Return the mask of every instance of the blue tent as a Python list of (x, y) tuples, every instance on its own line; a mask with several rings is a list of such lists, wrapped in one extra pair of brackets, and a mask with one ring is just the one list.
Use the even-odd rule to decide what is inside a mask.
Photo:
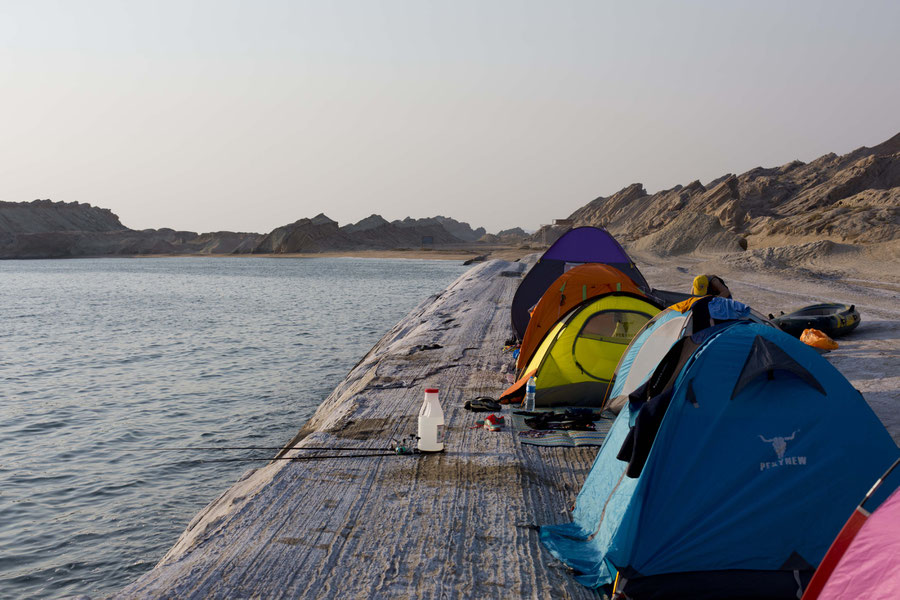
[(712, 326), (673, 347), (642, 389), (642, 399), (625, 405), (613, 426), (576, 501), (572, 523), (541, 527), (541, 539), (552, 554), (577, 571), (577, 580), (590, 587), (610, 586), (618, 576), (617, 588), (633, 598), (681, 597), (698, 598), (795, 598), (861, 496), (898, 455), (897, 446), (862, 397), (836, 369), (817, 352), (773, 327), (744, 320)]
[(694, 300), (689, 306), (672, 306), (657, 314), (633, 339), (621, 358), (603, 404), (604, 408), (618, 414), (630, 394), (646, 381), (672, 346), (682, 338), (699, 332), (713, 324), (743, 318), (762, 323), (770, 323), (753, 312), (748, 306), (730, 299), (708, 296)]
[(643, 291), (649, 293), (650, 287), (637, 268), (621, 246), (606, 230), (593, 227), (577, 227), (566, 232), (543, 254), (541, 258), (529, 271), (518, 287), (512, 303), (511, 315), (513, 328), (518, 338), (522, 340), (529, 321), (529, 311), (540, 299), (552, 283), (566, 271), (567, 265), (590, 263), (600, 263), (612, 266), (623, 272)]

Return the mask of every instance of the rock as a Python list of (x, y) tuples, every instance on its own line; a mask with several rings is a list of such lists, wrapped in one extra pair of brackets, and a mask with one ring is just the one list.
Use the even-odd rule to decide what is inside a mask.
[(311, 253), (335, 250), (344, 250), (356, 248), (361, 245), (349, 235), (340, 229), (336, 222), (321, 214), (313, 219), (301, 219), (291, 224), (277, 228), (262, 238), (252, 252), (256, 254), (265, 253), (281, 254), (286, 253)]
[(657, 232), (644, 237), (633, 244), (634, 249), (648, 251), (661, 256), (680, 255), (692, 253), (731, 252), (740, 252), (746, 248), (746, 242), (739, 236), (725, 229), (714, 215), (695, 212), (682, 212), (676, 219)]
[(359, 222), (341, 227), (341, 229), (347, 233), (353, 233), (361, 231), (366, 231), (378, 228), (389, 224), (389, 222), (379, 215), (373, 214), (368, 217), (359, 221)]
[(528, 235), (526, 231), (519, 227), (499, 231), (496, 235), (500, 238), (503, 238), (508, 236), (519, 237), (524, 237)]
[(431, 245), (457, 244), (463, 241), (449, 232), (439, 220), (444, 217), (429, 219), (417, 219), (407, 218), (402, 221), (389, 222), (378, 215), (374, 214), (358, 223), (341, 227), (341, 231), (347, 235), (358, 247), (380, 249), (415, 248)]
[(413, 227), (418, 228), (430, 228), (435, 225), (439, 225), (457, 241), (470, 242), (476, 241), (480, 238), (485, 235), (486, 231), (481, 227), (473, 230), (469, 224), (464, 222), (460, 222), (448, 217), (440, 216), (430, 218), (414, 219), (408, 217), (401, 221), (395, 221), (392, 223), (398, 227), (409, 228)]
[(94, 207), (88, 204), (57, 202), (49, 200), (36, 200), (30, 203), (0, 202), (0, 232), (16, 234), (23, 233), (43, 233), (68, 231), (75, 232), (94, 232), (123, 231), (127, 229), (110, 210)]
[(520, 227), (514, 227), (516, 228), (506, 229), (501, 231), (496, 234), (485, 234), (477, 241), (492, 244), (503, 244), (516, 245), (520, 243), (524, 240), (529, 237), (529, 234)]
[(314, 225), (333, 225), (337, 226), (337, 222), (331, 219), (322, 213), (320, 213), (311, 219), (311, 223)]

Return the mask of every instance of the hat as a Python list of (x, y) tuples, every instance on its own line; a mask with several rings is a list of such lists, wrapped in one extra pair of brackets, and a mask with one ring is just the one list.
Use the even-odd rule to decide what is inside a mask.
[(699, 275), (693, 280), (693, 284), (692, 295), (697, 296), (702, 296), (707, 294), (709, 283), (709, 278), (705, 275)]

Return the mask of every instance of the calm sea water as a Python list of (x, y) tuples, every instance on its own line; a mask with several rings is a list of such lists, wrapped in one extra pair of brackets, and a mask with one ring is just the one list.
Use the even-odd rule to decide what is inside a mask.
[[(345, 259), (173, 258), (169, 259), (93, 259), (0, 262), (0, 555), (0, 598), (54, 598), (76, 594), (101, 595), (116, 590), (149, 569), (166, 553), (193, 515), (256, 463), (201, 463), (201, 459), (222, 458), (222, 454), (153, 451), (159, 446), (281, 446), (291, 438), (348, 371), (391, 326), (428, 295), (439, 291), (466, 269), (458, 263), (442, 261)], [(226, 456), (271, 456), (274, 452), (244, 452)]]

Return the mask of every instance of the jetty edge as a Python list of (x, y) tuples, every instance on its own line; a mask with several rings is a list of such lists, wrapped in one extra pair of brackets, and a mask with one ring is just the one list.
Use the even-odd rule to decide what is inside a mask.
[(505, 374), (514, 368), (511, 356), (501, 351), (511, 333), (510, 307), (513, 294), (529, 263), (492, 260), (473, 267), (442, 292), (425, 300), (386, 334), (348, 374), (279, 456), (299, 455), (298, 447), (381, 448), (414, 432), (425, 387), (438, 387), (446, 421), (446, 449), (443, 453), (294, 461), (278, 460), (244, 474), (235, 484), (194, 517), (173, 547), (153, 569), (110, 597), (123, 598), (598, 598), (597, 593), (578, 584), (559, 561), (553, 560), (540, 543), (536, 525), (570, 521), (566, 508), (572, 503), (596, 455), (597, 448), (541, 448), (517, 444), (509, 424), (497, 433), (473, 427), (478, 415), (462, 408), (465, 400), (484, 395), (496, 398), (508, 384)]

